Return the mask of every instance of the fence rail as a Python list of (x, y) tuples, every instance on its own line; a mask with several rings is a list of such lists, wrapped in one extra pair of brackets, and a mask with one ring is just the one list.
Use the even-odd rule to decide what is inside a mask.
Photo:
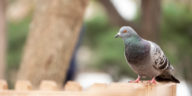
[(0, 80), (0, 96), (176, 96), (176, 84), (172, 83), (166, 83), (150, 84), (145, 82), (141, 83), (120, 83), (102, 84), (103, 83), (94, 84), (88, 88), (86, 89), (82, 89), (81, 85), (79, 83), (70, 81), (63, 87), (65, 88), (59, 88), (55, 82), (51, 81), (42, 81), (39, 88), (34, 90), (32, 84), (28, 81), (17, 81), (15, 85), (15, 89), (12, 90), (8, 89), (8, 86), (5, 80)]

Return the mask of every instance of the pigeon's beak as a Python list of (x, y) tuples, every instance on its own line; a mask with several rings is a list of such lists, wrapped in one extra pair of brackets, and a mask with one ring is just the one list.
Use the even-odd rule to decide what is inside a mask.
[(116, 34), (115, 37), (116, 38), (120, 37), (120, 35), (118, 34)]

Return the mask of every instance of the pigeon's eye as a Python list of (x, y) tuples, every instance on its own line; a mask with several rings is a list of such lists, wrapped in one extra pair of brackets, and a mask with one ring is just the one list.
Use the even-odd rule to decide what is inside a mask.
[(123, 33), (126, 33), (127, 31), (128, 30), (123, 30)]

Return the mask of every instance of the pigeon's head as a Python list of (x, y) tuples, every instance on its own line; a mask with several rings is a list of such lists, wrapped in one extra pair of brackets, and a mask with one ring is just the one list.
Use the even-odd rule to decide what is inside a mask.
[(115, 38), (119, 38), (118, 37), (122, 38), (126, 38), (130, 37), (134, 35), (138, 35), (137, 34), (134, 29), (129, 26), (124, 26), (122, 27), (121, 27), (119, 31), (115, 36)]

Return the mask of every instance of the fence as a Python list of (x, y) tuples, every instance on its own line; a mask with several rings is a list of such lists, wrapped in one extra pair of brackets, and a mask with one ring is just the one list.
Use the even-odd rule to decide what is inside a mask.
[(86, 89), (82, 89), (81, 85), (79, 83), (70, 81), (63, 87), (65, 88), (58, 88), (57, 84), (55, 82), (51, 81), (42, 81), (39, 88), (38, 89), (34, 89), (31, 87), (33, 87), (29, 81), (17, 81), (15, 85), (15, 89), (12, 90), (8, 89), (8, 86), (5, 80), (0, 80), (0, 96), (176, 96), (176, 84), (172, 83), (166, 83), (150, 84), (146, 82), (140, 83), (117, 83), (105, 84), (97, 83), (99, 84), (94, 84), (88, 88)]

